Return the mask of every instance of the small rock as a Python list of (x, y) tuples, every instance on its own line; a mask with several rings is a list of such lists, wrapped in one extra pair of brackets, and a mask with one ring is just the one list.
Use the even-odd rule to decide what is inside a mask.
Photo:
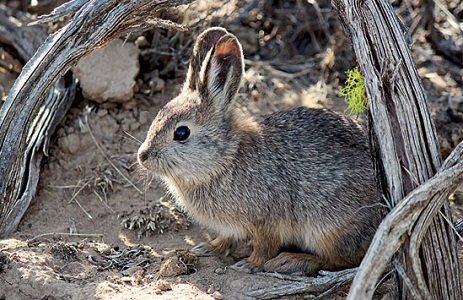
[(94, 50), (93, 52), (80, 60), (73, 70), (79, 80), (84, 96), (100, 103), (107, 102), (122, 103), (132, 100), (135, 83), (135, 78), (138, 74), (139, 70), (139, 51), (138, 47), (131, 43), (125, 43), (117, 38), (103, 48)]
[(214, 274), (215, 273), (219, 275), (221, 275), (225, 273), (225, 269), (223, 268), (218, 268), (214, 270)]
[(77, 153), (80, 149), (81, 145), (79, 135), (75, 134), (69, 134), (69, 135), (62, 137), (59, 141), (61, 148), (65, 153), (72, 154)]
[(106, 109), (102, 108), (103, 109), (99, 109), (97, 113), (98, 118), (99, 117), (103, 117), (107, 115), (108, 113), (108, 111)]
[(122, 126), (122, 130), (126, 132), (129, 132), (130, 130), (130, 124), (128, 123), (123, 123)]
[(159, 271), (159, 274), (164, 277), (172, 277), (180, 275), (187, 274), (187, 268), (185, 264), (180, 262), (178, 257), (174, 256), (167, 259), (163, 262)]
[(171, 284), (168, 282), (163, 280), (159, 280), (156, 285), (156, 288), (160, 290), (161, 291), (167, 291), (172, 290)]
[(140, 128), (140, 124), (137, 122), (133, 122), (135, 123), (131, 123), (130, 126), (130, 130), (133, 131), (138, 130), (136, 129)]
[(147, 40), (145, 36), (139, 36), (135, 41), (135, 45), (136, 45), (140, 48), (147, 48), (151, 46), (151, 45)]
[(449, 100), (449, 105), (454, 111), (459, 112), (463, 112), (463, 95), (455, 95), (453, 96), (449, 96), (448, 102)]
[(10, 260), (8, 256), (2, 252), (0, 250), (0, 273), (4, 272), (7, 268), (9, 263), (10, 263)]
[(209, 294), (213, 294), (214, 292), (219, 290), (219, 286), (218, 288), (215, 284), (211, 284), (208, 289), (207, 292)]
[(139, 116), (139, 120), (140, 124), (144, 125), (145, 124), (146, 124), (151, 121), (151, 116), (149, 112), (147, 111), (141, 111)]
[(141, 270), (137, 270), (132, 276), (132, 284), (137, 285), (141, 285), (145, 276), (145, 272), (142, 268)]
[(183, 251), (179, 250), (181, 251), (177, 251), (176, 255), (168, 258), (164, 261), (159, 270), (159, 274), (164, 277), (172, 277), (180, 275), (186, 275), (191, 274), (196, 272), (196, 265), (198, 261), (197, 257), (187, 251)]
[(215, 299), (219, 300), (223, 299), (223, 295), (218, 291), (214, 291), (216, 292), (212, 293), (212, 297)]
[(135, 108), (139, 104), (135, 101), (129, 101), (123, 104), (124, 111), (125, 110), (131, 110)]
[(152, 92), (160, 92), (164, 90), (165, 86), (165, 81), (162, 79), (158, 77), (154, 78), (149, 81), (149, 85), (151, 89)]

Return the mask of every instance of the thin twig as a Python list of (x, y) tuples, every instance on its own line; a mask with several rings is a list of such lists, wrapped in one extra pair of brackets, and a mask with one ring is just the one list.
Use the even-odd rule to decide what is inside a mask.
[(76, 191), (78, 192), (73, 193), (73, 195), (69, 201), (67, 202), (70, 203), (75, 200), (75, 199), (80, 192), (88, 185), (89, 185), (89, 182), (84, 183), (82, 186), (76, 185), (75, 187), (77, 188), (78, 187), (80, 188)]
[(101, 238), (105, 235), (104, 234), (100, 234), (84, 233), (69, 233), (57, 232), (54, 232), (50, 233), (46, 233), (38, 235), (29, 240), (26, 241), (31, 242), (32, 242), (40, 238), (46, 237), (49, 236), (63, 236), (76, 237), (95, 238)]
[(78, 192), (75, 192), (69, 201), (69, 203), (73, 202), (74, 201), (79, 207), (89, 218), (89, 219), (93, 220), (93, 218), (80, 203), (76, 198), (79, 193), (90, 183), (87, 182), (76, 191)]
[(79, 185), (66, 185), (62, 186), (56, 185), (50, 185), (46, 186), (49, 188), (62, 189), (73, 189), (82, 187)]
[(417, 289), (410, 278), (408, 276), (400, 262), (399, 263), (398, 259), (393, 259), (392, 263), (396, 271), (402, 279), (405, 284), (406, 285), (408, 290), (412, 295), (412, 299), (422, 299)]
[(93, 192), (104, 205), (113, 213), (115, 212), (104, 200), (94, 189)]
[(93, 218), (80, 203), (77, 199), (74, 199), (74, 201), (79, 207), (87, 216), (89, 219), (93, 220)]
[(444, 220), (448, 223), (450, 227), (455, 233), (460, 241), (463, 241), (463, 238), (458, 230), (456, 229), (455, 224), (451, 223), (449, 219), (440, 211), (439, 212), (439, 213)]
[(259, 67), (265, 70), (270, 72), (273, 75), (281, 77), (291, 79), (289, 80), (308, 74), (313, 71), (313, 65), (302, 70), (294, 73), (290, 73), (279, 70), (268, 64), (268, 62), (258, 62), (246, 59), (244, 60), (245, 64), (251, 66)]

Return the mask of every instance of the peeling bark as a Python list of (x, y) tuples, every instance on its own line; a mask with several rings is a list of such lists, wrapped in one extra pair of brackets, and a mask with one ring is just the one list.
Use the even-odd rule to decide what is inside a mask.
[[(461, 299), (461, 291), (456, 243), (448, 201), (448, 195), (457, 184), (462, 181), (463, 164), (460, 160), (461, 152), (456, 152), (451, 156), (456, 160), (446, 163), (441, 169), (441, 160), (435, 129), (426, 102), (426, 97), (406, 40), (403, 28), (388, 1), (384, 0), (367, 1), (357, 0), (334, 0), (333, 4), (337, 10), (346, 32), (350, 36), (359, 65), (365, 79), (370, 111), (371, 130), (378, 182), (383, 196), (389, 206), (394, 207), (380, 226), (353, 282), (348, 299), (370, 299), (374, 294), (375, 286), (394, 253), (398, 252), (397, 259), (401, 266), (398, 270), (399, 296), (404, 299), (415, 297), (430, 299)], [(439, 170), (438, 174), (429, 180)]]

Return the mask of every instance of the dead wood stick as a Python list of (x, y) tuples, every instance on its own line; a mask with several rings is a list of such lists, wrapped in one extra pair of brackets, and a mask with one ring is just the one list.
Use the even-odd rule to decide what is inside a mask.
[(91, 238), (101, 238), (105, 235), (104, 234), (84, 233), (70, 233), (56, 232), (52, 232), (50, 233), (44, 233), (36, 236), (31, 239), (27, 240), (27, 242), (33, 242), (39, 239), (46, 237), (54, 237), (63, 236), (72, 237)]
[[(435, 176), (412, 192), (391, 211), (381, 224), (361, 265), (355, 280), (349, 297), (351, 299), (371, 299), (375, 289), (375, 285), (393, 255), (405, 240), (405, 235), (409, 233), (422, 212), (431, 201), (436, 202), (437, 206), (448, 200), (442, 196), (442, 191), (453, 190), (463, 179), (463, 160), (460, 160), (452, 166), (448, 166), (437, 173)], [(460, 157), (463, 153), (463, 141), (458, 150)]]
[[(73, 102), (76, 86), (76, 81), (71, 75), (66, 78), (62, 78), (47, 91), (42, 94), (42, 101), (36, 105), (34, 114), (28, 114), (28, 111), (22, 111), (12, 103), (9, 97), (0, 110), (0, 136), (4, 137), (8, 133), (11, 137), (10, 141), (2, 140), (0, 154), (1, 159), (0, 173), (10, 177), (15, 182), (19, 189), (14, 198), (9, 198), (14, 192), (4, 186), (4, 176), (0, 175), (0, 215), (0, 237), (15, 229), (33, 197), (39, 177), (40, 165), (43, 155), (47, 155), (49, 138)], [(15, 12), (4, 6), (0, 6), (0, 42), (8, 45), (16, 50), (22, 61), (26, 61), (30, 59), (40, 45), (47, 38), (44, 28), (31, 28), (26, 25), (30, 20), (25, 13)], [(18, 149), (18, 136), (23, 136), (23, 146), (21, 150)], [(14, 159), (16, 165), (7, 165)], [(29, 127), (24, 123), (29, 122)]]
[(441, 159), (435, 130), (427, 104), (425, 93), (399, 22), (389, 2), (385, 0), (368, 1), (354, 0), (334, 0), (333, 3), (352, 42), (360, 68), (364, 76), (369, 103), (372, 128), (372, 142), (378, 181), (383, 195), (395, 207), (381, 224), (353, 282), (348, 299), (370, 299), (373, 295), (376, 283), (393, 254), (398, 251), (396, 266), (400, 265), (402, 279), (398, 281), (399, 297), (403, 299), (413, 298), (413, 292), (421, 298), (446, 299), (461, 299), (461, 291), (456, 243), (451, 223), (445, 221), (451, 219), (447, 197), (452, 187), (462, 180), (461, 167), (461, 153), (455, 154), (459, 158), (441, 168)]
[(338, 288), (343, 286), (348, 283), (354, 278), (357, 268), (349, 269), (336, 272), (321, 272), (321, 276), (315, 277), (292, 276), (277, 274), (260, 274), (262, 275), (275, 277), (280, 279), (292, 281), (291, 283), (287, 283), (279, 286), (259, 289), (254, 291), (246, 292), (244, 296), (252, 297), (259, 299), (270, 299), (281, 298), (279, 297), (305, 293), (315, 293), (336, 292)]

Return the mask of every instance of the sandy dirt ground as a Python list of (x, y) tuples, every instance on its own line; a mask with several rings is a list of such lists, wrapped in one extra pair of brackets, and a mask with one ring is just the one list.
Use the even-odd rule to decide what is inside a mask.
[[(0, 300), (57, 299), (247, 299), (246, 293), (254, 290), (287, 285), (288, 281), (260, 274), (246, 274), (225, 268), (248, 252), (246, 245), (235, 257), (220, 257), (198, 258), (188, 253), (189, 248), (214, 236), (197, 225), (175, 207), (165, 190), (154, 177), (141, 171), (136, 162), (136, 152), (158, 110), (179, 92), (185, 69), (175, 76), (163, 79), (163, 88), (148, 96), (137, 93), (131, 101), (123, 105), (104, 105), (79, 97), (51, 140), (49, 156), (44, 160), (37, 194), (16, 232), (6, 239), (0, 240)], [(339, 58), (331, 58), (335, 66), (329, 70), (325, 68), (332, 50), (341, 55), (343, 51), (332, 47), (320, 54), (308, 58), (311, 71), (304, 73), (304, 82), (294, 80), (257, 63), (256, 46), (248, 41), (252, 39), (245, 29), (230, 26), (242, 41), (248, 58), (253, 57), (248, 63), (243, 86), (238, 97), (240, 108), (258, 115), (297, 106), (322, 107), (344, 112), (347, 106), (337, 94), (344, 68), (337, 73), (326, 74), (339, 67)], [(447, 149), (452, 148), (463, 125), (448, 117), (446, 113), (448, 95), (462, 95), (462, 87), (454, 84), (449, 87), (453, 75), (445, 75), (445, 63), (438, 59), (436, 64), (430, 65), (420, 56), (430, 48), (424, 43), (413, 48), (421, 75), (430, 98), (441, 144)], [(352, 53), (347, 53), (345, 64), (353, 66)], [(306, 299), (311, 296), (297, 295), (285, 299)]]

